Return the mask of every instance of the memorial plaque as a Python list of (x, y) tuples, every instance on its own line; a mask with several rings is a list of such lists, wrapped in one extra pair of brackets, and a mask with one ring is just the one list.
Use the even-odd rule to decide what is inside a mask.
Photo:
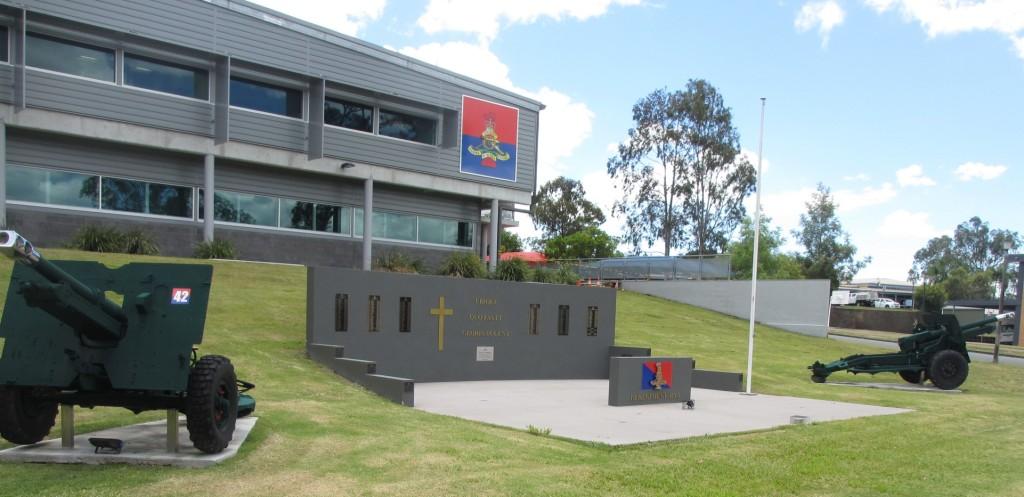
[(654, 357), (611, 357), (610, 362), (609, 393), (609, 405), (616, 406), (669, 403), (681, 403), (691, 400), (691, 393), (694, 362), (692, 358)]
[(494, 346), (478, 346), (476, 352), (476, 360), (479, 362), (494, 362)]

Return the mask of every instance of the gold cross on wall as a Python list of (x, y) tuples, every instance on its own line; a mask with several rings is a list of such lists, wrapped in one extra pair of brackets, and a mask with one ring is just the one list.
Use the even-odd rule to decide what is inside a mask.
[(439, 300), (439, 307), (430, 309), (430, 314), (438, 317), (438, 351), (443, 351), (444, 343), (444, 331), (445, 317), (453, 315), (453, 309), (445, 308), (445, 297), (441, 296)]

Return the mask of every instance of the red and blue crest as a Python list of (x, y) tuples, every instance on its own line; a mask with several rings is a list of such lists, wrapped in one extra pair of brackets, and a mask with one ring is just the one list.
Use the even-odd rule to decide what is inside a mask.
[(515, 182), (517, 177), (517, 149), (519, 109), (464, 95), (462, 103), (461, 142), (461, 159), (460, 172)]
[(666, 390), (671, 388), (672, 382), (672, 363), (668, 361), (652, 361), (650, 362), (644, 362), (642, 366), (642, 381), (641, 390)]

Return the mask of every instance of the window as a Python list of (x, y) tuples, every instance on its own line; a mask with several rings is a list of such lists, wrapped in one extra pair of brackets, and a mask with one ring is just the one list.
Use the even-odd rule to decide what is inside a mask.
[(147, 212), (151, 214), (170, 216), (191, 218), (193, 216), (192, 212), (192, 202), (193, 188), (184, 186), (166, 185), (154, 183), (147, 184), (147, 204), (148, 208)]
[(281, 209), (280, 226), (284, 228), (311, 230), (324, 232), (350, 234), (351, 230), (351, 208), (286, 199), (281, 199)]
[(232, 106), (282, 115), (295, 118), (302, 118), (302, 91), (235, 77), (232, 77), (230, 83), (230, 102)]
[(190, 218), (192, 217), (192, 187), (169, 185), (141, 181), (107, 177), (102, 177), (102, 197), (101, 208), (105, 210), (111, 210)]
[[(278, 199), (271, 197), (224, 191), (216, 191), (214, 201), (215, 220), (228, 222), (277, 227), (278, 223)], [(203, 220), (204, 196), (201, 191), (199, 209), (199, 218)]]
[[(373, 214), (373, 237), (395, 240), (410, 241), (417, 241), (416, 231), (417, 221), (416, 216), (412, 215), (375, 211)], [(363, 209), (355, 209), (355, 236), (362, 236), (363, 232)]]
[(425, 243), (470, 247), (473, 247), (473, 224), (465, 221), (461, 221), (423, 217), (419, 217), (419, 241)]
[(28, 33), (26, 37), (26, 63), (30, 66), (104, 81), (115, 82), (115, 54), (114, 50), (32, 33)]
[(98, 208), (99, 176), (34, 168), (12, 165), (7, 165), (6, 178), (7, 195), (10, 200), (77, 207)]
[(368, 105), (335, 99), (325, 98), (324, 119), (325, 123), (331, 125), (372, 133), (373, 131), (373, 116), (374, 108)]
[(9, 51), (9, 29), (5, 26), (0, 26), (0, 59), (4, 62), (10, 62)]
[(124, 57), (124, 84), (131, 86), (203, 100), (207, 100), (209, 93), (208, 85), (209, 79), (207, 71), (126, 53)]
[(103, 178), (102, 185), (102, 208), (112, 210), (143, 213), (146, 209), (146, 183), (141, 181), (135, 181), (113, 178)]
[(437, 119), (416, 116), (388, 110), (380, 109), (379, 135), (387, 136), (432, 145), (436, 144)]

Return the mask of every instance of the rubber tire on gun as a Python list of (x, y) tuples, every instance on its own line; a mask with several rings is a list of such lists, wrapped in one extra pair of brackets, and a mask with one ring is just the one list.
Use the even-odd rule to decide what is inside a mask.
[(58, 411), (57, 401), (38, 400), (32, 397), (30, 388), (0, 387), (0, 436), (12, 443), (22, 445), (38, 443), (47, 436), (54, 425)]
[(231, 442), (236, 422), (239, 395), (236, 375), (232, 364), (225, 356), (209, 355), (201, 358), (190, 372), (186, 404), (187, 427), (194, 446), (202, 452), (213, 454), (223, 451)]
[(898, 375), (904, 380), (909, 383), (914, 384), (921, 384), (925, 382), (924, 375), (924, 370), (918, 371), (898, 371)]
[(968, 363), (966, 358), (960, 353), (954, 350), (944, 350), (937, 353), (933, 356), (928, 368), (928, 375), (932, 383), (937, 387), (944, 390), (950, 390), (955, 389), (962, 385), (968, 376)]

